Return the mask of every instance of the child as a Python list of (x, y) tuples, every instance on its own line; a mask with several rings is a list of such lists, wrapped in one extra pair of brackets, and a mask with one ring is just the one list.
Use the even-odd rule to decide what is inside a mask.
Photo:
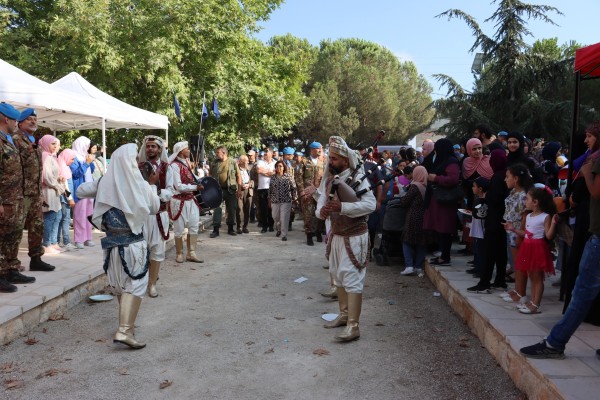
[(523, 305), (518, 307), (518, 311), (525, 314), (535, 314), (540, 312), (540, 306), (544, 288), (544, 277), (546, 273), (554, 275), (554, 268), (549, 247), (547, 240), (554, 240), (556, 225), (558, 219), (551, 188), (537, 184), (527, 193), (525, 207), (532, 212), (525, 217), (525, 229), (515, 229), (510, 222), (506, 222), (506, 229), (524, 238), (520, 246), (515, 263), (515, 269), (528, 275), (531, 282), (531, 289), (532, 293), (531, 300)]
[[(525, 203), (527, 191), (533, 183), (532, 178), (526, 165), (518, 163), (511, 166), (507, 169), (505, 181), (510, 192), (508, 196), (505, 200), (505, 212), (503, 217), (506, 222), (505, 227), (508, 222), (513, 229), (521, 229), (523, 214), (526, 210)], [(527, 274), (522, 271), (515, 271), (515, 289), (504, 293), (500, 296), (507, 302), (518, 302), (525, 294), (527, 283)], [(514, 269), (514, 262), (516, 259), (518, 250), (517, 237), (514, 231), (509, 231), (507, 235), (508, 253), (508, 259), (512, 269)]]
[(57, 238), (57, 242), (60, 244), (62, 238), (62, 248), (68, 251), (77, 250), (77, 247), (72, 244), (69, 236), (69, 232), (71, 220), (71, 211), (74, 204), (72, 195), (73, 191), (73, 185), (72, 174), (69, 166), (74, 162), (75, 154), (73, 150), (66, 148), (58, 156), (59, 172), (60, 176), (64, 178), (65, 192), (61, 197), (61, 213)]
[(470, 232), (469, 234), (472, 240), (474, 260), (473, 267), (465, 272), (472, 274), (479, 279), (483, 266), (483, 260), (484, 244), (483, 240), (484, 236), (484, 221), (487, 215), (487, 204), (485, 200), (485, 196), (490, 184), (489, 180), (483, 177), (477, 177), (473, 183), (472, 188), (475, 197)]

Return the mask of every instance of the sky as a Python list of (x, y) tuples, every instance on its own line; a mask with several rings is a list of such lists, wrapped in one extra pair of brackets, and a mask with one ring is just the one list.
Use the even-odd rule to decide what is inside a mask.
[[(475, 18), (485, 34), (492, 38), (495, 34), (494, 24), (483, 22), (497, 10), (497, 5), (488, 0), (430, 0), (426, 2), (407, 0), (287, 0), (272, 13), (270, 19), (260, 24), (264, 28), (256, 37), (265, 42), (274, 36), (289, 34), (309, 41), (317, 47), (323, 39), (358, 38), (374, 42), (388, 49), (402, 61), (414, 61), (418, 71), (432, 84), (434, 98), (445, 97), (447, 90), (433, 78), (432, 74), (445, 74), (454, 78), (465, 90), (470, 90), (474, 83), (471, 68), (475, 54), (468, 52), (474, 42), (474, 36), (464, 21), (458, 19), (436, 18), (438, 14), (452, 8), (460, 9)], [(574, 41), (583, 45), (588, 45), (600, 42), (600, 29), (597, 21), (600, 14), (600, 0), (550, 0), (526, 1), (532, 4), (541, 4), (557, 7), (564, 15), (551, 12), (547, 14), (557, 25), (536, 21), (529, 21), (528, 27), (532, 35), (525, 39), (530, 44), (539, 39), (558, 38), (558, 45)]]

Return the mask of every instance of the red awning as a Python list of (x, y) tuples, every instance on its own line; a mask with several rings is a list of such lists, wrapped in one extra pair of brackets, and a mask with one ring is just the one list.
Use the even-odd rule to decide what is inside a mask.
[(587, 78), (600, 77), (600, 43), (581, 48), (576, 51), (574, 70), (576, 71), (580, 71), (582, 78)]

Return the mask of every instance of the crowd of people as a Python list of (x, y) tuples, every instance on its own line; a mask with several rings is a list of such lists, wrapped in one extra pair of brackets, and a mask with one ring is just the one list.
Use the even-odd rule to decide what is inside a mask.
[[(160, 266), (165, 258), (165, 241), (174, 234), (176, 262), (203, 263), (197, 244), (200, 215), (208, 211), (204, 202), (208, 194), (218, 192), (223, 203), (212, 206), (212, 238), (218, 238), (224, 220), (228, 236), (246, 235), (257, 221), (262, 235), (272, 233), (285, 242), (297, 213), (302, 215), (307, 246), (326, 240), (326, 257), (329, 261), (330, 289), (322, 294), (338, 300), (340, 314), (326, 328), (346, 327), (335, 338), (344, 342), (357, 339), (367, 261), (373, 253), (375, 238), (394, 208), (403, 216), (393, 231), (399, 232), (404, 262), (403, 276), (417, 275), (422, 271), (428, 250), (434, 254), (429, 263), (440, 267), (452, 265), (452, 241), (462, 232), (463, 253), (474, 255), (467, 272), (477, 279), (467, 292), (489, 294), (497, 290), (504, 301), (515, 304), (517, 313), (540, 314), (546, 277), (562, 267), (562, 286), (566, 297), (565, 316), (544, 342), (521, 350), (526, 356), (560, 358), (571, 334), (585, 318), (598, 318), (600, 307), (592, 306), (599, 292), (597, 246), (600, 181), (595, 177), (600, 168), (600, 121), (586, 129), (586, 154), (569, 161), (559, 142), (531, 141), (519, 132), (494, 132), (488, 127), (480, 124), (469, 139), (457, 144), (446, 138), (424, 141), (419, 148), (404, 147), (396, 154), (360, 147), (352, 150), (341, 137), (331, 136), (326, 155), (320, 142), (310, 143), (307, 156), (287, 146), (281, 151), (267, 146), (233, 157), (225, 146), (216, 147), (214, 160), (205, 169), (192, 163), (189, 142), (177, 142), (169, 155), (162, 137), (146, 136), (139, 151), (136, 144), (123, 145), (112, 153), (109, 164), (98, 154), (99, 147), (83, 135), (74, 141), (71, 149), (60, 149), (60, 140), (53, 135), (35, 136), (37, 120), (34, 108), (18, 111), (7, 103), (0, 103), (0, 181), (0, 223), (1, 239), (0, 292), (15, 292), (18, 284), (35, 282), (35, 278), (24, 275), (17, 253), (23, 232), (27, 228), (30, 270), (52, 272), (55, 268), (40, 257), (68, 251), (81, 251), (95, 245), (92, 235), (93, 227), (107, 233), (101, 240), (108, 282), (119, 298), (119, 326), (113, 340), (137, 349), (146, 346), (134, 337), (135, 321), (143, 296), (158, 297), (157, 283)], [(567, 188), (565, 172), (571, 162), (575, 176)], [(71, 216), (74, 235), (70, 239)], [(212, 181), (200, 180), (206, 174)]]

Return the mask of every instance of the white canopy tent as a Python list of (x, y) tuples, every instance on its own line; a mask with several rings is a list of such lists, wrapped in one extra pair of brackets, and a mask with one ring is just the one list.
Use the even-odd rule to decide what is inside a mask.
[[(166, 129), (168, 139), (168, 118), (162, 115), (149, 112), (129, 105), (102, 92), (77, 74), (73, 73), (51, 85), (23, 71), (0, 59), (0, 100), (11, 104), (18, 108), (32, 107), (36, 109), (39, 125), (47, 127), (55, 131), (95, 129), (102, 129), (102, 141), (104, 152), (106, 151), (106, 128), (113, 129), (127, 128), (140, 129)], [(70, 86), (62, 80), (73, 74), (81, 79), (70, 81), (79, 82), (79, 90), (68, 90)], [(80, 82), (85, 82), (86, 86)]]

